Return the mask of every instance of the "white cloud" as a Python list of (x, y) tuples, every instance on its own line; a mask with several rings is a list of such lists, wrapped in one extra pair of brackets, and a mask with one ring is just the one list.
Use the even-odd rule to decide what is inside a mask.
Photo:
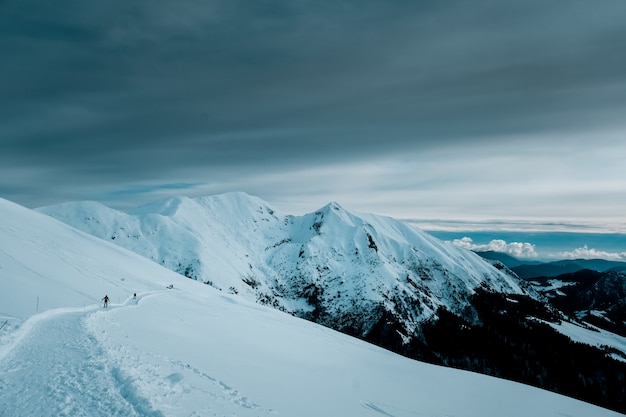
[(535, 249), (535, 245), (530, 243), (518, 242), (514, 242), (508, 243), (504, 240), (498, 239), (491, 240), (488, 244), (475, 244), (470, 237), (464, 237), (460, 239), (456, 239), (452, 241), (453, 244), (474, 251), (494, 251), (508, 254), (517, 258), (536, 258), (538, 255)]
[(558, 255), (559, 258), (566, 259), (602, 259), (616, 261), (626, 261), (626, 252), (610, 252), (602, 251), (592, 248), (590, 248), (586, 245), (582, 246), (571, 251), (560, 252)]

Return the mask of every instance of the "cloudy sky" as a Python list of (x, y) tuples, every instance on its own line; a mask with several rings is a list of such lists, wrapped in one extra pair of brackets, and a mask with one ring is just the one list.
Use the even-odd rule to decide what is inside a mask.
[(120, 209), (171, 195), (200, 196), (240, 190), (262, 198), (285, 213), (302, 214), (335, 200), (347, 209), (409, 219), (490, 220), (593, 223), (625, 231), (626, 195), (626, 3), (622, 0), (499, 0), (459, 1), (159, 0), (56, 1), (0, 0), (0, 197), (31, 207), (81, 200), (96, 200)]

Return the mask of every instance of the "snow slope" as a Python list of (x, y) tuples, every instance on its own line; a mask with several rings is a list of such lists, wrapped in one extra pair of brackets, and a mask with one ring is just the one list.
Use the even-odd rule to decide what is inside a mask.
[(472, 252), (441, 241), (403, 222), (388, 217), (350, 213), (336, 203), (330, 203), (314, 213), (298, 216), (281, 214), (259, 199), (240, 192), (192, 199), (180, 197), (159, 201), (142, 206), (129, 213), (119, 212), (94, 202), (80, 202), (48, 207), (39, 210), (82, 230), (136, 252), (180, 273), (223, 289), (338, 329), (347, 329), (363, 336), (385, 313), (397, 319), (407, 335), (414, 334), (420, 323), (433, 317), (439, 306), (460, 314), (469, 304), (469, 298), (477, 287), (483, 286), (499, 292), (520, 293), (524, 291), (517, 280), (495, 268)]
[[(69, 227), (44, 215), (29, 211), (5, 200), (0, 200), (0, 209), (3, 213), (0, 225), (0, 236), (2, 240), (0, 270), (2, 277), (0, 281), (0, 294), (4, 294), (0, 310), (0, 314), (10, 314), (18, 319), (24, 319), (37, 312), (60, 307), (77, 307), (95, 304), (107, 293), (113, 302), (119, 302), (135, 291), (147, 291), (163, 287), (155, 281), (154, 276), (160, 276), (167, 281), (174, 279), (180, 280), (180, 276), (174, 273), (164, 274), (162, 268), (130, 252)], [(43, 279), (48, 285), (41, 285)]]
[[(456, 417), (545, 416), (615, 416), (619, 414), (549, 392), (477, 374), (424, 364), (389, 352), (334, 331), (185, 278), (135, 254), (89, 236), (52, 219), (0, 199), (0, 321), (8, 323), (0, 329), (0, 416), (331, 416), (452, 416)], [(105, 292), (112, 296), (112, 305), (104, 310), (99, 301)], [(38, 294), (41, 300), (37, 310), (34, 300)]]

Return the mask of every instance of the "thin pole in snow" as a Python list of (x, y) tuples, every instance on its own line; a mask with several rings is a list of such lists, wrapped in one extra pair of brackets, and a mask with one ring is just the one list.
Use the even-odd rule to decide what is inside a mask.
[(0, 331), (8, 322), (8, 320), (4, 320), (6, 321), (0, 326)]

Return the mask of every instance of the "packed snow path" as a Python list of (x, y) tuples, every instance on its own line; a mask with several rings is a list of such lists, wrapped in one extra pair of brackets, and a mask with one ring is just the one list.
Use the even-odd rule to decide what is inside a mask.
[(97, 309), (91, 307), (81, 311), (58, 314), (47, 312), (35, 318), (35, 323), (26, 332), (23, 337), (4, 358), (0, 357), (0, 417), (27, 416), (101, 416), (105, 417), (118, 416), (164, 416), (161, 412), (153, 410), (148, 401), (140, 396), (120, 370), (112, 367), (95, 338), (83, 326), (83, 318)]

